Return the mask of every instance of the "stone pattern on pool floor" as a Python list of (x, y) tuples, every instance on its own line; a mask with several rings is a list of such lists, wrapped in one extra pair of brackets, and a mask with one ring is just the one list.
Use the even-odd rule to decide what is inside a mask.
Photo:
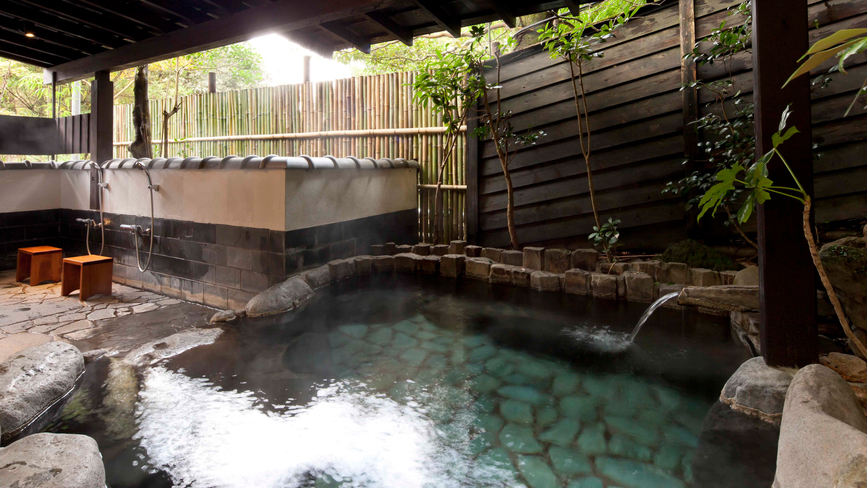
[[(357, 381), (369, 389), (422, 411), (435, 425), (442, 445), (459, 452), (466, 459), (473, 459), (468, 473), (452, 473), (472, 486), (510, 486), (521, 482), (533, 488), (684, 487), (692, 482), (691, 461), (708, 403), (687, 397), (669, 387), (647, 382), (638, 377), (616, 374), (600, 375), (578, 371), (562, 361), (551, 360), (496, 345), (487, 335), (467, 336), (438, 327), (420, 315), (394, 324), (356, 324), (340, 326), (329, 334), (332, 366), (338, 379)], [(333, 478), (320, 478), (315, 486), (334, 486)]]

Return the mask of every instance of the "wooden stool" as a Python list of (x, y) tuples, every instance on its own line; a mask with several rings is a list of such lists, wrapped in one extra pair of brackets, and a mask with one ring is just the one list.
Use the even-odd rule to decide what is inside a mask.
[(112, 291), (113, 258), (94, 255), (87, 255), (63, 259), (63, 274), (61, 288), (61, 296), (68, 296), (73, 291), (80, 289), (79, 301), (84, 301), (93, 295), (100, 294), (111, 297)]
[(21, 282), (30, 275), (30, 285), (35, 286), (46, 280), (56, 282), (61, 280), (62, 260), (62, 249), (49, 246), (36, 246), (38, 247), (20, 248), (18, 250), (16, 277), (16, 281)]

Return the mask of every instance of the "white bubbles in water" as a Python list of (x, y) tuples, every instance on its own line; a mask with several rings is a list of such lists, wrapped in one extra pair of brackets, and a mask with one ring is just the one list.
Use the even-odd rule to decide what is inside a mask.
[(577, 327), (564, 329), (563, 334), (569, 336), (588, 348), (600, 352), (621, 352), (630, 347), (631, 343), (629, 338), (629, 334), (613, 331), (607, 327), (585, 325)]
[(309, 477), (327, 474), (337, 479), (351, 479), (353, 486), (383, 486), (416, 487), (449, 485), (441, 458), (437, 464), (431, 458), (442, 456), (442, 446), (437, 446), (436, 433), (431, 422), (419, 413), (386, 397), (356, 391), (352, 393), (339, 385), (323, 389), (307, 407), (291, 412), (268, 412), (255, 408), (258, 399), (251, 393), (221, 390), (203, 379), (194, 379), (157, 367), (147, 371), (138, 409), (139, 432), (135, 437), (147, 452), (151, 466), (169, 474), (176, 485), (191, 487), (291, 487), (310, 483)]

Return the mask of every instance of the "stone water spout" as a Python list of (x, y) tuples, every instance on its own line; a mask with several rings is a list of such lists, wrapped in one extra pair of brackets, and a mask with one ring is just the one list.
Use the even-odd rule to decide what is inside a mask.
[(680, 292), (672, 292), (661, 297), (650, 305), (641, 317), (633, 331), (629, 337), (629, 342), (633, 342), (636, 336), (646, 321), (647, 321), (654, 311), (668, 301), (679, 296)]

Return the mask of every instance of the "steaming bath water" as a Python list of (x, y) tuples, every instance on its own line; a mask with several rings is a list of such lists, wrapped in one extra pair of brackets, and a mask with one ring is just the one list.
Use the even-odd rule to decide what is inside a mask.
[(665, 309), (656, 312), (635, 344), (627, 348), (629, 331), (645, 307), (468, 282), (413, 280), (378, 280), (373, 283), (334, 286), (319, 292), (314, 300), (296, 313), (244, 322), (229, 329), (216, 343), (190, 350), (171, 360), (137, 371), (114, 359), (103, 359), (89, 366), (82, 386), (49, 430), (89, 434), (100, 443), (110, 487), (388, 487), (565, 486), (690, 487), (703, 419), (726, 379), (747, 356), (734, 341), (725, 322)]

